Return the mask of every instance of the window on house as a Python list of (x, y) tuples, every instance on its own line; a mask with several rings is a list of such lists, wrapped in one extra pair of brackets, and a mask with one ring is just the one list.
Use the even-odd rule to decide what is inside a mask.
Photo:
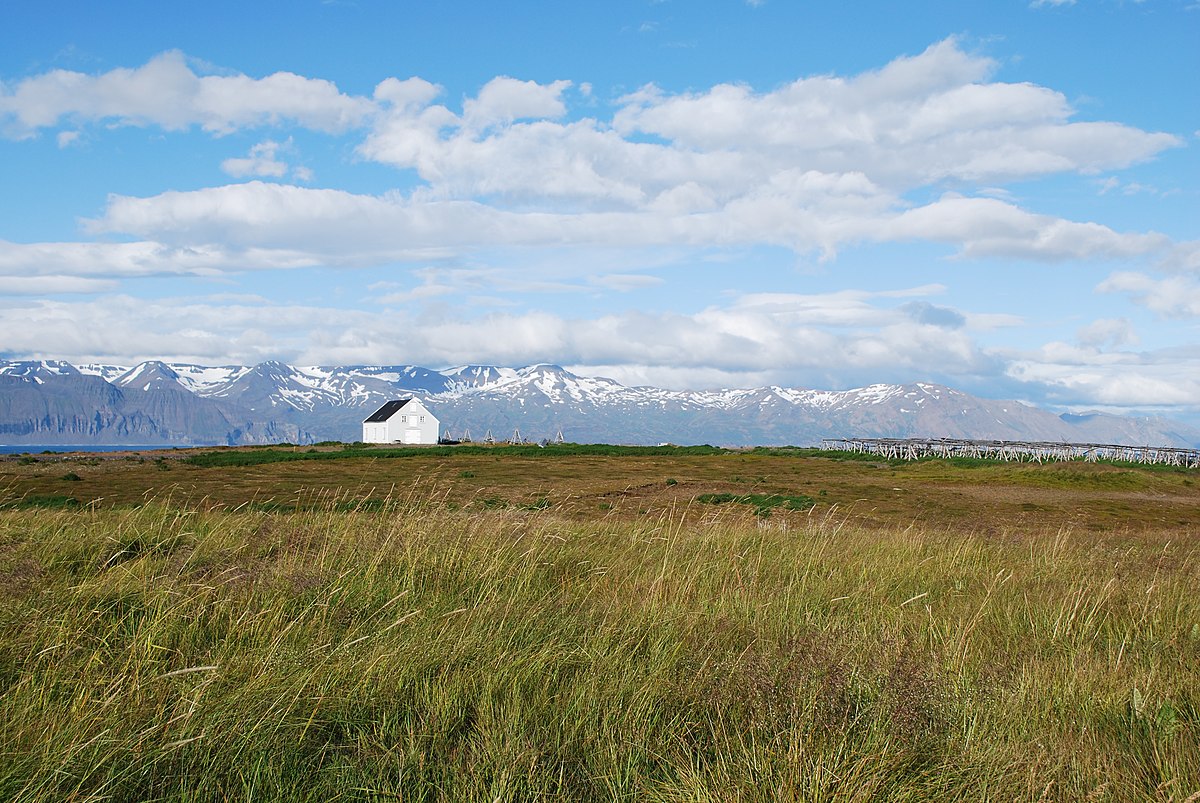
[(420, 416), (420, 423), (424, 423), (425, 421), (425, 416)]

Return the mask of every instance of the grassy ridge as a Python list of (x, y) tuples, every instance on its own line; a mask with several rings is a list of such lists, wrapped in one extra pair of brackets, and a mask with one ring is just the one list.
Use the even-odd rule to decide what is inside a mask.
[(467, 444), (448, 446), (411, 447), (378, 447), (361, 444), (344, 444), (340, 450), (321, 450), (309, 447), (302, 451), (285, 447), (206, 451), (184, 458), (186, 464), (201, 467), (230, 467), (263, 465), (273, 463), (309, 460), (335, 460), (367, 457), (385, 459), (424, 458), (485, 455), (499, 457), (625, 456), (631, 457), (664, 456), (704, 456), (725, 453), (729, 450), (708, 446), (625, 446), (605, 444), (563, 444), (477, 445)]
[(5, 511), (0, 519), (0, 800), (690, 800), (1193, 800), (1200, 789), (1200, 545), (1164, 535), (1128, 538), (1009, 532), (991, 538), (915, 528), (868, 530), (794, 512), (758, 522), (738, 509), (708, 507), (702, 518), (671, 511), (654, 520), (566, 521), (553, 510), (446, 511), (415, 492), (378, 510), (354, 510), (338, 502), (290, 513), (198, 511), (153, 504), (138, 509)]

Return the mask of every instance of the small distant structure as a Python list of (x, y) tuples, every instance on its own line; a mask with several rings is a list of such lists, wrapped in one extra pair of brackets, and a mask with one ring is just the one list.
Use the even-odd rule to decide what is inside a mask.
[(523, 442), (522, 437), (520, 433), (519, 428), (515, 428), (513, 434), (509, 439), (508, 443), (514, 445), (518, 445)]
[(462, 443), (473, 443), (469, 427), (467, 427), (464, 431), (462, 435), (458, 440)]
[(561, 444), (565, 443), (564, 436), (561, 427), (559, 427), (553, 440), (553, 443), (557, 444)]
[(917, 460), (929, 457), (948, 458), (967, 458), (1039, 463), (1078, 460), (1089, 462), (1108, 460), (1145, 464), (1157, 464), (1200, 469), (1200, 449), (1084, 443), (916, 438), (904, 439), (874, 438), (827, 438), (822, 440), (822, 449), (868, 454), (890, 459)]
[(439, 421), (416, 397), (403, 399), (389, 400), (363, 421), (363, 443), (437, 444), (439, 440)]
[(488, 444), (493, 444), (496, 442), (494, 437), (490, 429), (488, 429), (485, 435), (483, 443)]

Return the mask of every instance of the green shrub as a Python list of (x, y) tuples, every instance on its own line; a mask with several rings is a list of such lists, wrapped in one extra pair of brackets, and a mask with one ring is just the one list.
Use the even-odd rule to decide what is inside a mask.
[(754, 507), (756, 515), (763, 517), (769, 516), (773, 508), (782, 507), (788, 510), (801, 511), (806, 510), (814, 506), (815, 502), (811, 497), (800, 495), (770, 494), (748, 494), (738, 495), (727, 493), (706, 493), (696, 497), (699, 503), (719, 505), (729, 503), (743, 504)]
[(81, 506), (80, 501), (72, 496), (49, 494), (30, 494), (19, 499), (6, 503), (0, 507), (12, 509), (39, 508), (55, 509), (60, 508), (76, 508)]

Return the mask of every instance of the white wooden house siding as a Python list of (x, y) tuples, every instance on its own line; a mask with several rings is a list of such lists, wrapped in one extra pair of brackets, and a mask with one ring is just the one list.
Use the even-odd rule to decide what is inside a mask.
[(377, 410), (363, 422), (363, 442), (371, 443), (437, 444), (441, 428), (438, 420), (416, 397), (405, 400), (396, 400), (390, 401)]

